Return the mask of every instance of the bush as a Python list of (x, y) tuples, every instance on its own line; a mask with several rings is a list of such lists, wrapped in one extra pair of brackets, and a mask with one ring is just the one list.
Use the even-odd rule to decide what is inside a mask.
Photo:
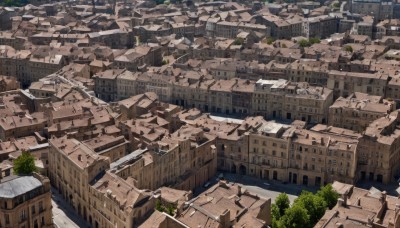
[(271, 45), (274, 41), (275, 40), (271, 37), (270, 37), (265, 40), (263, 41), (269, 45)]
[(346, 46), (345, 47), (345, 51), (350, 52), (351, 52), (352, 54), (353, 50), (352, 46), (348, 45)]
[(160, 199), (158, 199), (156, 200), (155, 209), (158, 211), (162, 212), (166, 212), (168, 214), (172, 216), (174, 216), (175, 211), (176, 209), (173, 204), (169, 204), (166, 206), (163, 204), (162, 203)]

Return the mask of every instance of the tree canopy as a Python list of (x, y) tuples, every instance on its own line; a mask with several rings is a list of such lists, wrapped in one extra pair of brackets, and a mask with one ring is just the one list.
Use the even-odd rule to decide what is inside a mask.
[(330, 210), (331, 209), (336, 205), (337, 201), (338, 197), (339, 199), (339, 194), (333, 190), (332, 185), (328, 184), (320, 189), (317, 193), (317, 195), (321, 196), (327, 204), (327, 206)]
[(306, 40), (308, 39), (302, 39), (299, 41), (298, 42), (301, 48), (302, 47), (308, 47), (316, 43), (320, 43), (320, 39), (318, 38), (309, 38), (311, 39)]
[(285, 213), (286, 209), (290, 207), (290, 201), (287, 194), (286, 193), (282, 193), (278, 195), (278, 196), (275, 200), (275, 205), (276, 205), (278, 210), (279, 216), (283, 216)]
[(290, 202), (287, 193), (282, 193), (275, 199), (275, 203), (273, 204), (271, 209), (272, 219), (272, 228), (310, 228), (314, 226), (323, 216), (327, 208), (331, 209), (331, 208), (335, 206), (339, 195), (333, 189), (331, 185), (326, 185), (319, 190), (316, 194), (307, 191), (303, 191), (298, 198), (294, 201), (292, 206), (290, 206)]
[(14, 167), (13, 166), (14, 172), (15, 174), (22, 175), (28, 175), (36, 171), (37, 171), (37, 169), (35, 165), (35, 160), (34, 156), (29, 153), (30, 152), (23, 151), (21, 155), (16, 159), (15, 159), (13, 163)]
[(237, 37), (234, 42), (234, 45), (242, 45), (244, 43), (244, 39), (240, 37)]
[(345, 47), (345, 51), (349, 52), (353, 52), (353, 50), (352, 46), (348, 45), (346, 46)]
[(278, 224), (279, 227), (290, 228), (302, 228), (306, 227), (309, 223), (309, 215), (307, 212), (307, 210), (299, 205), (293, 205), (293, 206), (287, 209), (284, 216), (282, 216)]

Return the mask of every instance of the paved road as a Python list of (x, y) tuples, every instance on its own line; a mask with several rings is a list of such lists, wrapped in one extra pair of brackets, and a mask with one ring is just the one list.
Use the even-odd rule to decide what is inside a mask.
[(77, 214), (73, 209), (62, 197), (58, 192), (56, 189), (52, 188), (52, 205), (53, 221), (57, 228), (72, 228), (89, 227), (89, 225), (85, 223), (83, 219), (79, 216)]

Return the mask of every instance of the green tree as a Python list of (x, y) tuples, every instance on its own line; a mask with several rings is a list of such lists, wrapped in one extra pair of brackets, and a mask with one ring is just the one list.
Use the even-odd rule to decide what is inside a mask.
[(274, 203), (274, 204), (271, 205), (271, 214), (273, 218), (279, 219), (281, 216), (281, 214), (280, 214), (278, 206)]
[(335, 206), (339, 197), (339, 194), (333, 190), (331, 183), (321, 188), (317, 193), (317, 195), (323, 198), (328, 208), (331, 209)]
[(36, 171), (37, 171), (37, 169), (35, 165), (35, 160), (34, 156), (29, 153), (30, 152), (23, 151), (21, 155), (16, 159), (14, 160), (13, 165), (14, 173), (20, 175), (28, 175)]
[(242, 45), (244, 43), (244, 39), (240, 37), (237, 37), (234, 42), (233, 44), (236, 45)]
[(158, 199), (156, 200), (155, 209), (161, 212), (165, 211), (164, 210), (164, 209), (160, 200)]
[(294, 204), (294, 205), (286, 210), (285, 215), (281, 217), (280, 221), (277, 223), (278, 227), (291, 228), (302, 228), (309, 227), (310, 225), (309, 220), (309, 216), (306, 209), (302, 207), (299, 205)]
[(268, 37), (265, 41), (263, 41), (269, 45), (271, 45), (274, 41), (275, 40), (271, 37), (270, 37), (269, 38)]
[(352, 46), (348, 45), (346, 46), (345, 47), (345, 51), (350, 52), (351, 52), (352, 54), (353, 50)]
[(310, 46), (309, 41), (305, 39), (302, 39), (299, 41), (298, 42), (301, 48), (302, 47), (306, 47)]
[(275, 200), (275, 204), (278, 210), (279, 214), (279, 218), (283, 216), (285, 214), (286, 208), (287, 210), (290, 206), (290, 201), (287, 194), (285, 193), (280, 193)]
[(318, 38), (310, 38), (309, 41), (310, 46), (313, 44), (320, 43), (320, 39)]
[(294, 204), (306, 209), (309, 216), (309, 219), (310, 227), (312, 227), (321, 219), (324, 214), (327, 206), (326, 203), (322, 197), (306, 191), (303, 191), (299, 197), (295, 200)]
[(167, 208), (167, 213), (172, 216), (174, 215), (175, 209), (173, 205), (171, 204), (169, 204)]

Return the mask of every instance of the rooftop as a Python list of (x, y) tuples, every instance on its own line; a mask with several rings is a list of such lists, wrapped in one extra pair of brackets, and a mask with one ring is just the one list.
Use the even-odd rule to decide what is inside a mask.
[(2, 198), (11, 199), (41, 187), (42, 186), (42, 182), (36, 178), (32, 176), (12, 176), (9, 178), (5, 178), (1, 180), (0, 187), (0, 198)]

